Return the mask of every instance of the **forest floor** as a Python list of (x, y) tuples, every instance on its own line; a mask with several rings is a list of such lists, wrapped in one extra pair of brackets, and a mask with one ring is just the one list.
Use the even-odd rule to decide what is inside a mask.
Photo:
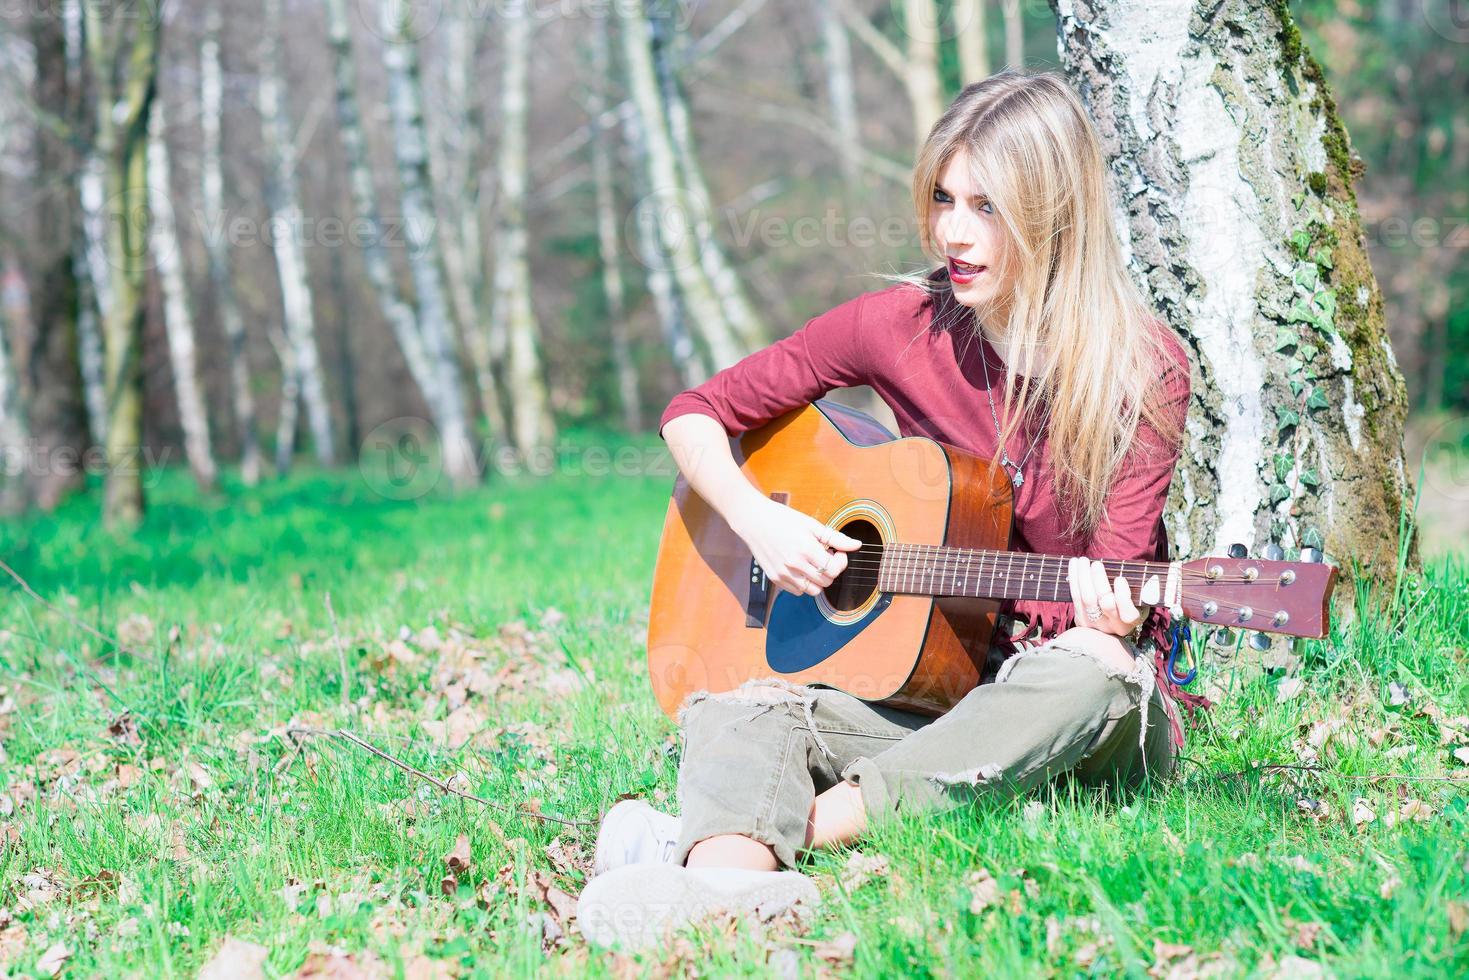
[[(1293, 677), (1206, 665), (1197, 683), (1229, 693), (1191, 737), (1177, 780), (1124, 802), (1073, 787), (1006, 802), (988, 800), (938, 818), (884, 821), (857, 849), (820, 854), (808, 863), (824, 898), (808, 915), (765, 923), (711, 922), (654, 953), (633, 957), (588, 948), (572, 918), (596, 830), (525, 818), (516, 807), (588, 822), (624, 794), (673, 807), (679, 740), (651, 697), (643, 661), (649, 584), (672, 473), (658, 467), (642, 475), (503, 477), (456, 499), (385, 500), (357, 473), (310, 473), (202, 499), (179, 472), (163, 475), (143, 531), (118, 540), (95, 528), (96, 496), (76, 498), (54, 517), (0, 527), (0, 553), (55, 609), (0, 583), (0, 973), (130, 976), (255, 975), (442, 976), (540, 973), (815, 975), (1445, 976), (1469, 972), (1469, 570), (1461, 559), (1440, 560), (1327, 642), (1306, 644)], [(448, 794), (332, 732), (342, 729), (504, 811)]]

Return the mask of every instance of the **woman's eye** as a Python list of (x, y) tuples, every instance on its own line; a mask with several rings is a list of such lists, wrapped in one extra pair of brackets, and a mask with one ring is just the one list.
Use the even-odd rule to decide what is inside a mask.
[(947, 193), (940, 188), (935, 188), (933, 192), (933, 199), (940, 203), (949, 203), (951, 199)]
[(988, 213), (994, 214), (993, 206), (992, 202), (986, 201), (980, 206), (980, 210), (989, 209)]

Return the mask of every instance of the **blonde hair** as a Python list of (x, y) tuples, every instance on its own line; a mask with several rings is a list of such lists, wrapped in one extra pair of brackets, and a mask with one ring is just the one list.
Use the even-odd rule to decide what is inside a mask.
[[(1024, 420), (1043, 407), (1050, 439), (1045, 463), (1053, 472), (1058, 504), (1072, 534), (1088, 538), (1103, 519), (1109, 489), (1133, 453), (1173, 450), (1183, 435), (1176, 417), (1163, 402), (1160, 379), (1175, 360), (1164, 349), (1166, 331), (1127, 272), (1114, 225), (1105, 160), (1096, 131), (1076, 93), (1055, 73), (1027, 74), (1008, 69), (964, 88), (927, 135), (914, 166), (912, 192), (923, 250), (948, 266), (946, 257), (932, 239), (930, 217), (937, 178), (957, 151), (966, 151), (972, 182), (994, 206), (1016, 276), (1007, 319), (995, 325), (1008, 350), (1005, 391), (1007, 420), (998, 445), (1003, 447)], [(993, 308), (971, 311), (957, 303), (947, 276), (928, 272), (891, 277), (925, 289), (936, 302), (935, 323), (944, 328), (966, 324), (976, 333), (997, 314)], [(1135, 445), (1141, 420), (1153, 426), (1163, 445)], [(1008, 396), (1018, 377), (1021, 383), (1013, 401)]]

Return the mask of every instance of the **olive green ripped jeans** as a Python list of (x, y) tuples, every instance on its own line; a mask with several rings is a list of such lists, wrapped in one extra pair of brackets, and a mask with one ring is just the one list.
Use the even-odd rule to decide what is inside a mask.
[(783, 867), (793, 867), (804, 842), (814, 796), (842, 780), (858, 786), (869, 820), (885, 814), (941, 811), (990, 793), (1016, 795), (1064, 772), (1087, 784), (1118, 783), (1133, 790), (1148, 776), (1171, 777), (1176, 763), (1164, 695), (1154, 682), (1153, 665), (1124, 640), (1136, 666), (1125, 674), (1066, 641), (1054, 640), (1006, 659), (992, 683), (977, 686), (942, 717), (934, 718), (870, 703), (827, 687), (795, 685), (778, 678), (753, 680), (728, 693), (692, 693), (678, 715), (685, 739), (678, 786), (682, 815), (681, 834), (674, 860), (681, 864), (694, 844), (713, 836), (738, 833), (769, 844)]

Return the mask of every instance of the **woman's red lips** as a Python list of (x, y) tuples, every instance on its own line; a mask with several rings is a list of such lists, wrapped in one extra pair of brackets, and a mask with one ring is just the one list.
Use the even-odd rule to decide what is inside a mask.
[(972, 281), (988, 267), (981, 265), (971, 265), (949, 256), (948, 262), (951, 281), (964, 284)]

